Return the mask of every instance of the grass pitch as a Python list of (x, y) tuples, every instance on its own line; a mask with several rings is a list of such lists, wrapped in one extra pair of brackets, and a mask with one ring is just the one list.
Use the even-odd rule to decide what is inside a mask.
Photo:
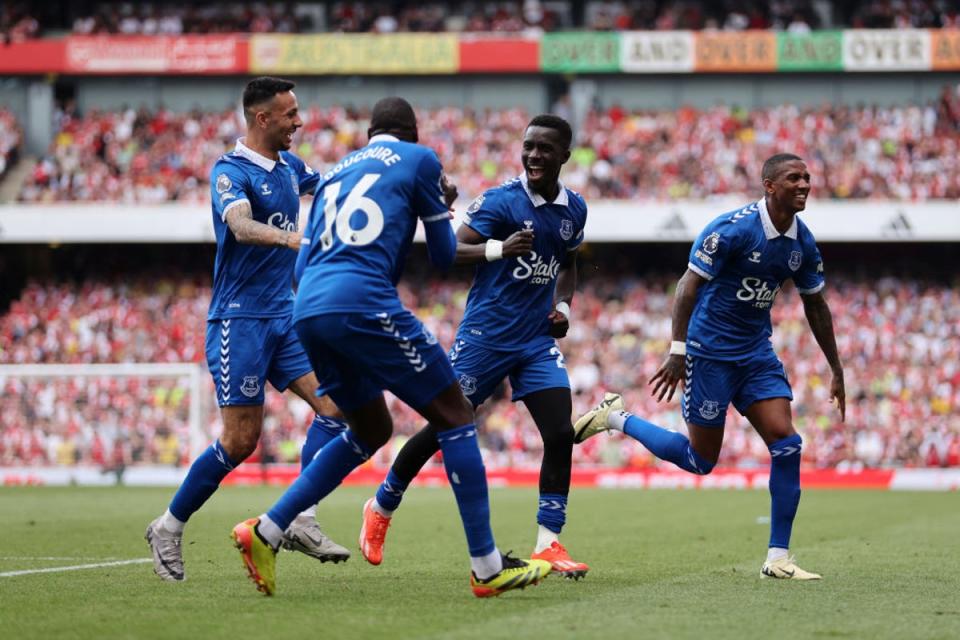
[[(273, 488), (224, 488), (191, 521), (184, 540), (187, 582), (175, 584), (161, 582), (146, 563), (0, 577), (0, 625), (4, 638), (390, 638), (605, 638), (960, 638), (960, 498), (956, 493), (805, 492), (794, 534), (794, 549), (802, 566), (825, 575), (820, 583), (798, 583), (759, 578), (768, 532), (768, 496), (761, 491), (675, 491), (575, 490), (563, 539), (574, 556), (592, 565), (588, 577), (578, 583), (551, 577), (538, 587), (488, 600), (474, 599), (469, 589), (465, 542), (450, 490), (414, 487), (407, 495), (388, 535), (383, 566), (368, 566), (357, 551), (347, 564), (322, 564), (299, 554), (283, 553), (279, 559), (277, 597), (266, 599), (248, 581), (227, 536), (233, 523), (263, 511), (280, 492)], [(168, 504), (171, 489), (0, 488), (0, 574), (150, 557), (143, 535), (146, 524)], [(535, 490), (492, 490), (494, 528), (500, 548), (528, 556), (534, 540)], [(320, 522), (334, 539), (355, 550), (362, 504), (372, 488), (340, 488), (320, 506)]]

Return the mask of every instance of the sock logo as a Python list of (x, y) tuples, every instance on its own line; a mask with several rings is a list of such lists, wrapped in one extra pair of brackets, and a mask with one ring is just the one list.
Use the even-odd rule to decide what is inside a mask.
[(792, 455), (800, 453), (802, 448), (800, 444), (793, 446), (788, 446), (778, 449), (771, 451), (771, 457), (775, 458), (783, 456), (783, 457)]
[(563, 511), (565, 510), (565, 503), (559, 500), (553, 499), (545, 499), (541, 498), (539, 502), (539, 509), (547, 509)]

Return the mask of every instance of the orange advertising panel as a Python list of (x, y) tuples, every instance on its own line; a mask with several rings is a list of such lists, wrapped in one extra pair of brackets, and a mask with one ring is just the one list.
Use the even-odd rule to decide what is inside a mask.
[(931, 30), (932, 70), (960, 70), (960, 29), (945, 29), (941, 30)]
[(776, 34), (771, 31), (745, 31), (741, 32), (707, 33), (701, 32), (695, 33), (695, 52), (694, 69), (698, 72), (759, 72), (776, 70), (777, 58), (777, 47)]

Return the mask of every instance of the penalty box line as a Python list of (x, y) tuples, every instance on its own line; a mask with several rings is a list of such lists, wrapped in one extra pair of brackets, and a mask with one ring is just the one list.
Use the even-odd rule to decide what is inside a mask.
[(152, 558), (140, 558), (136, 559), (107, 562), (68, 566), (21, 570), (4, 572), (0, 572), (0, 578), (5, 578), (25, 575), (50, 573), (81, 570), (117, 566), (148, 563), (152, 562)]

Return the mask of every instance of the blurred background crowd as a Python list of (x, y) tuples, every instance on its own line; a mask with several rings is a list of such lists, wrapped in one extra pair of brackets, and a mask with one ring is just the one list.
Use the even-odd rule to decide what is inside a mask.
[[(810, 467), (843, 469), (912, 466), (960, 466), (960, 289), (928, 280), (829, 274), (828, 294), (846, 374), (847, 418), (845, 426), (828, 400), (829, 370), (804, 320), (801, 301), (792, 288), (782, 292), (774, 307), (774, 345), (784, 362), (793, 386), (795, 423), (805, 438), (804, 463)], [(190, 402), (202, 400), (211, 437), (220, 429), (209, 376), (204, 375), (206, 399), (191, 398), (185, 379), (109, 378), (0, 379), (0, 465), (184, 463), (188, 460), (187, 416)], [(86, 279), (82, 284), (33, 281), (0, 319), (0, 363), (206, 362), (203, 347), (206, 309), (210, 293), (207, 277)], [(625, 276), (587, 279), (574, 300), (571, 334), (560, 343), (573, 389), (575, 416), (593, 406), (606, 390), (623, 391), (629, 410), (664, 426), (684, 431), (677, 403), (656, 404), (645, 384), (667, 353), (672, 290), (676, 276)], [(490, 467), (537, 467), (541, 453), (539, 435), (523, 405), (510, 403), (509, 389), (502, 387), (479, 411), (483, 450)], [(401, 288), (403, 300), (435, 333), (443, 346), (450, 347), (466, 298), (466, 281), (429, 280)], [(266, 433), (257, 456), (264, 461), (296, 462), (305, 430), (311, 419), (307, 405), (295, 396), (269, 392), (266, 403)], [(661, 464), (631, 439), (599, 436), (574, 449), (575, 464), (639, 469)], [(721, 464), (742, 467), (767, 465), (770, 454), (745, 420), (730, 408)], [(376, 463), (388, 464), (407, 436), (422, 426), (422, 419), (393, 398), (389, 404), (397, 426), (394, 441), (377, 454)]]
[(723, 30), (770, 29), (801, 33), (828, 28), (950, 28), (960, 27), (960, 6), (956, 0), (779, 0), (767, 3), (756, 0), (623, 0), (619, 1), (547, 0), (416, 2), (406, 0), (346, 2), (135, 2), (119, 2), (80, 0), (68, 3), (5, 2), (0, 9), (0, 33), (5, 40), (18, 41), (47, 35), (78, 34), (175, 35), (186, 33), (434, 32), (540, 32), (562, 30), (616, 31), (625, 30)]
[[(591, 199), (672, 200), (727, 196), (747, 197), (754, 192), (762, 160), (787, 145), (808, 161), (817, 197), (918, 201), (960, 198), (960, 87), (944, 86), (939, 99), (930, 103), (893, 107), (827, 105), (803, 108), (788, 104), (751, 110), (728, 104), (699, 109), (630, 111), (616, 104), (591, 108), (578, 129), (571, 159), (564, 171), (564, 183)], [(24, 178), (18, 199), (23, 202), (205, 203), (209, 201), (209, 169), (218, 156), (233, 147), (244, 126), (235, 110), (180, 113), (145, 108), (81, 113), (70, 103), (56, 113), (56, 132), (48, 151)], [(533, 115), (521, 109), (479, 110), (450, 107), (419, 111), (421, 142), (439, 152), (448, 174), (456, 176), (461, 194), (470, 198), (520, 173), (518, 135)], [(305, 107), (303, 127), (293, 150), (317, 170), (324, 170), (348, 152), (365, 144), (368, 113), (365, 109)], [(0, 159), (7, 142), (16, 150), (17, 130), (9, 115), (0, 110)]]

